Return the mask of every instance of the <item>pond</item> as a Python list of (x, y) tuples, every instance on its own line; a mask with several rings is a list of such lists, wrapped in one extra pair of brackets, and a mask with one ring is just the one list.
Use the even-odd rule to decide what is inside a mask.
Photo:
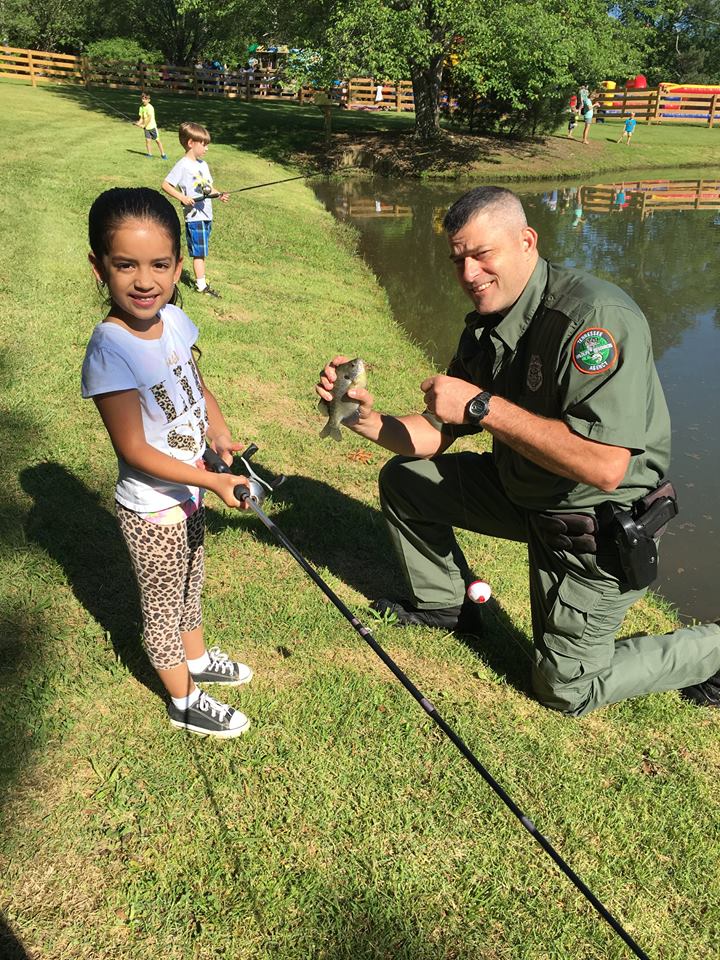
[[(720, 476), (720, 182), (714, 171), (675, 171), (623, 175), (627, 179), (577, 183), (507, 184), (521, 196), (531, 225), (539, 232), (541, 254), (555, 263), (582, 268), (622, 286), (640, 306), (650, 322), (656, 363), (672, 417), (672, 460), (670, 474), (678, 492), (680, 513), (663, 539), (660, 575), (654, 587), (677, 607), (683, 619), (716, 620), (720, 615), (720, 559), (716, 532), (720, 522), (716, 485)], [(331, 212), (358, 228), (360, 252), (386, 290), (395, 317), (438, 368), (444, 367), (454, 351), (470, 303), (457, 285), (441, 224), (446, 208), (463, 190), (451, 185), (435, 186), (376, 178), (319, 182), (315, 191)]]

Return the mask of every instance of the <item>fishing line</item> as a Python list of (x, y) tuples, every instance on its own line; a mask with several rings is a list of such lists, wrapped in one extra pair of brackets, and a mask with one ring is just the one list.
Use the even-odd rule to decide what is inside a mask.
[[(549, 841), (476, 757), (455, 731), (440, 715), (434, 705), (415, 685), (375, 639), (370, 629), (363, 625), (260, 506), (265, 498), (265, 490), (258, 485), (251, 491), (239, 484), (234, 490), (235, 497), (241, 502), (245, 502), (263, 524), (301, 567), (385, 665), (490, 787), (571, 882), (630, 949), (641, 960), (651, 960), (648, 956), (555, 849)], [(214, 451), (208, 448), (203, 455), (206, 464), (216, 472), (231, 473), (230, 469)], [(249, 467), (248, 460), (257, 448), (253, 445), (240, 456), (244, 466)], [(251, 471), (251, 483), (256, 475)], [(276, 480), (270, 487), (279, 485)]]
[(116, 113), (122, 117), (127, 121), (135, 125), (136, 121), (135, 119), (129, 117), (121, 111), (116, 108), (112, 105), (90, 93), (86, 90), (83, 90), (84, 94), (91, 99), (103, 105)]

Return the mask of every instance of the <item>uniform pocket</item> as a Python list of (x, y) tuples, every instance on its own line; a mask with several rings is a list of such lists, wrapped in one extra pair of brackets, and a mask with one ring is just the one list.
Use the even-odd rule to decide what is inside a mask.
[(557, 674), (567, 680), (592, 671), (607, 660), (608, 654), (605, 642), (598, 648), (584, 639), (590, 619), (602, 598), (602, 592), (585, 582), (578, 579), (567, 573), (561, 584), (547, 620), (543, 643), (549, 653)]

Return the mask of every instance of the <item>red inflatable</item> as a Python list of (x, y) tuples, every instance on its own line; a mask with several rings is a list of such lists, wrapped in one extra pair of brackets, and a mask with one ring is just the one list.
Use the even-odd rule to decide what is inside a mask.
[(626, 84), (626, 89), (642, 90), (647, 89), (647, 78), (641, 74), (628, 80)]

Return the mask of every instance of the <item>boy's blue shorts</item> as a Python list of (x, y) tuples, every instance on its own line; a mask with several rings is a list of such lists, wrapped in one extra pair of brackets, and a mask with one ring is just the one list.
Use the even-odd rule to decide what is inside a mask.
[(209, 246), (209, 241), (212, 228), (212, 221), (196, 220), (198, 221), (186, 221), (186, 237), (188, 252), (191, 257), (204, 258), (208, 256)]
[(157, 128), (147, 129), (147, 127), (144, 131), (145, 139), (150, 140), (156, 141), (158, 138), (158, 132)]

